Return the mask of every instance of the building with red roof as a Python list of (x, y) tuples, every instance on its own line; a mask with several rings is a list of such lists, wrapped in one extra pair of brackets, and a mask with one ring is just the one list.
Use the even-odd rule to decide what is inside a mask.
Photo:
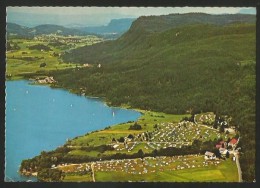
[(238, 142), (239, 141), (235, 138), (232, 138), (228, 144), (228, 146), (230, 146), (234, 147)]

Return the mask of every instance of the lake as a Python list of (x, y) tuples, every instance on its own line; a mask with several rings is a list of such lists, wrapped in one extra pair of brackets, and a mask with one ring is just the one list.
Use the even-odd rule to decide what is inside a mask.
[(139, 112), (132, 110), (110, 107), (100, 100), (93, 98), (89, 98), (82, 96), (78, 96), (62, 89), (53, 89), (47, 86), (32, 85), (27, 81), (21, 80), (23, 81), (6, 81), (6, 160), (5, 181), (26, 181), (29, 179), (36, 182), (36, 178), (20, 176), (18, 172), (19, 166), (23, 159), (31, 158), (37, 155), (42, 151), (47, 151), (52, 150), (59, 146), (63, 145), (67, 140), (94, 130), (102, 129), (108, 126), (124, 122), (137, 120), (141, 115)]

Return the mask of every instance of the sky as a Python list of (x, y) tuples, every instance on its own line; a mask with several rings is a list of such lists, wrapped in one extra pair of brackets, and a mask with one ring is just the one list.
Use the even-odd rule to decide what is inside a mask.
[(30, 27), (36, 26), (42, 24), (54, 24), (66, 26), (94, 26), (107, 25), (111, 19), (130, 18), (136, 18), (140, 16), (159, 15), (165, 15), (173, 13), (201, 12), (211, 14), (234, 14), (238, 13), (249, 14), (256, 14), (256, 9), (252, 7), (236, 7), (232, 8), (226, 7), (7, 7), (7, 22), (11, 22)]

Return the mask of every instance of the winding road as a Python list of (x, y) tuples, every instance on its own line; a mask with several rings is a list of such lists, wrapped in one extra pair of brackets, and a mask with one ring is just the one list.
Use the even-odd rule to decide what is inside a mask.
[(243, 182), (242, 177), (242, 173), (239, 161), (239, 157), (237, 153), (238, 152), (233, 150), (233, 153), (236, 159), (236, 163), (238, 171), (239, 180), (237, 181), (242, 182)]

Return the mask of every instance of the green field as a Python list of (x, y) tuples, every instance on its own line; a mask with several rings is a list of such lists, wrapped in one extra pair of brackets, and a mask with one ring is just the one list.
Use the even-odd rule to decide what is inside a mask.
[(65, 182), (85, 182), (83, 181), (88, 182), (92, 181), (92, 177), (91, 176), (87, 174), (88, 175), (80, 175), (82, 176), (78, 175), (66, 175), (63, 180)]
[[(91, 45), (98, 42), (102, 41), (102, 39), (95, 36), (77, 36), (71, 37), (59, 36), (48, 35), (40, 37), (31, 39), (8, 39), (9, 44), (17, 44), (21, 49), (10, 50), (6, 52), (7, 62), (6, 75), (12, 75), (8, 78), (16, 79), (23, 78), (22, 74), (26, 74), (40, 72), (47, 72), (53, 70), (57, 70), (71, 68), (78, 66), (78, 65), (71, 63), (63, 63), (62, 59), (59, 56), (70, 50), (87, 45)], [(40, 45), (45, 46), (51, 50), (33, 49), (28, 49), (31, 47), (36, 45)], [(57, 43), (61, 45), (50, 45), (58, 41), (56, 40), (63, 41), (63, 43)], [(46, 67), (40, 67), (40, 63), (46, 63)], [(78, 42), (72, 42), (76, 40)]]

